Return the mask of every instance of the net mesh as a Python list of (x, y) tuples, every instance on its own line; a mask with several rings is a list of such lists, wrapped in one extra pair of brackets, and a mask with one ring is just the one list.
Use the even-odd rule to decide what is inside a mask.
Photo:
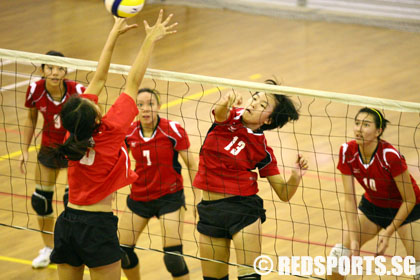
[[(420, 157), (419, 153), (420, 133), (420, 104), (400, 101), (280, 86), (148, 69), (142, 87), (149, 87), (158, 90), (161, 94), (162, 104), (160, 116), (180, 123), (187, 131), (191, 144), (190, 150), (197, 161), (201, 145), (212, 122), (211, 112), (215, 104), (227, 90), (233, 90), (241, 94), (246, 101), (255, 91), (266, 91), (290, 95), (299, 108), (301, 116), (297, 122), (287, 124), (282, 129), (265, 132), (268, 144), (273, 148), (281, 173), (286, 181), (297, 153), (303, 154), (307, 157), (310, 167), (295, 195), (289, 203), (281, 202), (265, 179), (259, 179), (259, 195), (263, 198), (268, 220), (263, 225), (262, 254), (275, 257), (280, 256), (326, 256), (333, 245), (341, 240), (342, 230), (345, 224), (343, 194), (340, 174), (336, 169), (339, 149), (342, 144), (352, 139), (353, 118), (361, 107), (369, 106), (380, 110), (391, 123), (382, 136), (405, 156), (410, 172), (414, 178), (420, 178)], [(0, 96), (1, 100), (0, 125), (0, 220), (0, 224), (4, 226), (37, 231), (36, 216), (31, 206), (30, 198), (34, 188), (34, 171), (36, 167), (36, 154), (41, 140), (42, 118), (40, 114), (26, 173), (20, 174), (19, 163), (23, 141), (22, 137), (28, 110), (24, 105), (26, 90), (30, 83), (40, 78), (39, 68), (42, 63), (68, 67), (68, 79), (87, 85), (95, 69), (96, 62), (27, 53), (0, 49)], [(198, 234), (195, 228), (197, 218), (192, 215), (194, 200), (187, 170), (183, 168), (184, 184), (188, 211), (185, 216), (183, 242), (185, 255), (199, 259)], [(124, 88), (129, 66), (112, 64), (105, 90), (98, 101), (107, 110)], [(139, 238), (137, 248), (162, 251), (162, 233), (158, 220), (152, 219)], [(63, 171), (58, 180), (54, 197), (54, 216), (58, 215), (63, 209), (62, 196), (66, 182)], [(126, 187), (118, 191), (114, 206), (116, 214), (120, 215), (125, 209), (125, 199), (130, 189)], [(392, 238), (388, 255), (405, 255), (399, 240)], [(372, 254), (375, 250), (375, 244), (367, 244), (364, 254)], [(362, 187), (357, 187), (358, 199), (362, 193)], [(230, 264), (236, 264), (233, 257)]]

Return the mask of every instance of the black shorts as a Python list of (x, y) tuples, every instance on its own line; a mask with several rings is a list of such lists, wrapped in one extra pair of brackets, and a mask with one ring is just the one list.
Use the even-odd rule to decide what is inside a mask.
[(201, 233), (208, 236), (219, 238), (223, 238), (232, 239), (233, 235), (249, 225), (260, 219), (262, 223), (266, 220), (265, 210), (263, 207), (263, 200), (257, 195), (253, 195), (251, 196), (236, 196), (218, 200), (208, 201), (204, 200), (199, 203), (197, 207), (199, 217), (199, 221), (197, 225), (197, 230)]
[(54, 232), (54, 248), (50, 257), (51, 262), (59, 264), (65, 263), (74, 266), (86, 265), (90, 268), (98, 267), (111, 264), (121, 259), (121, 255), (117, 231), (118, 217), (114, 216), (112, 212), (93, 212), (77, 210), (71, 208), (67, 208), (57, 219)]
[[(371, 221), (377, 225), (385, 229), (387, 227), (391, 224), (399, 209), (400, 208), (385, 208), (376, 206), (366, 199), (364, 195), (363, 195), (358, 207), (365, 216)], [(402, 224), (403, 225), (420, 219), (420, 204), (417, 204), (409, 215), (406, 219)]]
[[(59, 167), (57, 165), (57, 161), (51, 154), (47, 152), (48, 148), (44, 146), (41, 146), (40, 150), (38, 152), (37, 158), (40, 163), (45, 166), (52, 169), (59, 169)], [(66, 165), (64, 168), (67, 168), (68, 166), (67, 162)]]
[(168, 194), (154, 200), (145, 202), (143, 201), (136, 201), (127, 196), (127, 207), (134, 213), (144, 218), (150, 218), (155, 216), (158, 218), (163, 215), (169, 213), (176, 211), (182, 207), (186, 208), (185, 207), (185, 198), (184, 191), (180, 189), (180, 191), (173, 193)]

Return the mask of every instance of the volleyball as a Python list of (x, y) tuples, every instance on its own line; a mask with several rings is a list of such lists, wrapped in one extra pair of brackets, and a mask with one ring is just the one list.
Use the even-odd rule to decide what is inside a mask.
[(142, 9), (144, 5), (144, 0), (104, 0), (105, 6), (108, 11), (114, 15), (118, 17), (127, 18), (132, 17), (139, 13)]

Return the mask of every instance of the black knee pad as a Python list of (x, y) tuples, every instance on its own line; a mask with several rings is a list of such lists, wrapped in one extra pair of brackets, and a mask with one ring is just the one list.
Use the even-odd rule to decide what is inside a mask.
[[(179, 277), (188, 274), (189, 272), (187, 265), (183, 257), (177, 255), (165, 253), (164, 256), (164, 262), (167, 269), (172, 275), (174, 277)], [(179, 246), (167, 247), (163, 248), (165, 252), (172, 252), (180, 254), (183, 252), (182, 245), (177, 245)]]
[(123, 269), (130, 269), (136, 267), (139, 262), (138, 258), (135, 252), (134, 251), (134, 247), (128, 247), (120, 246), (121, 254), (121, 265)]
[(32, 194), (31, 201), (32, 206), (36, 213), (40, 216), (45, 216), (49, 215), (53, 213), (52, 202), (53, 192), (43, 191), (36, 189), (34, 193)]
[(66, 188), (64, 193), (63, 196), (63, 203), (65, 208), (67, 208), (68, 201), (69, 189), (70, 188)]
[(260, 275), (256, 273), (255, 274), (243, 276), (238, 276), (238, 280), (259, 280), (261, 279), (261, 275)]
[(204, 280), (229, 280), (229, 275), (224, 276), (226, 277), (218, 278), (208, 277), (204, 276), (203, 279)]

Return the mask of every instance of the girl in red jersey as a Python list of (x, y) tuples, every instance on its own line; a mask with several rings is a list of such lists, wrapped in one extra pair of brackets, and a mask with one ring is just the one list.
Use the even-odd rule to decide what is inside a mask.
[[(183, 254), (182, 238), (185, 202), (183, 187), (183, 179), (181, 173), (181, 166), (178, 160), (178, 153), (187, 166), (192, 183), (197, 170), (197, 166), (192, 154), (189, 150), (190, 144), (187, 133), (179, 123), (162, 118), (158, 114), (161, 105), (159, 92), (148, 88), (138, 90), (137, 101), (139, 110), (138, 121), (132, 123), (127, 136), (126, 142), (136, 162), (135, 171), (139, 178), (132, 184), (131, 193), (127, 198), (127, 206), (133, 213), (125, 211), (120, 221), (119, 227), (121, 248), (126, 252), (125, 256), (122, 260), (122, 266), (126, 275), (129, 280), (140, 280), (140, 275), (137, 255), (134, 251), (134, 247), (141, 233), (152, 217), (156, 216), (160, 221), (163, 239), (164, 252)], [(164, 262), (167, 269), (172, 275), (174, 279), (189, 279), (189, 272), (183, 256), (165, 253)]]
[[(201, 257), (225, 262), (229, 261), (231, 240), (233, 240), (236, 252), (237, 263), (248, 267), (238, 267), (238, 279), (260, 279), (260, 275), (255, 272), (253, 268), (254, 261), (261, 253), (261, 225), (266, 218), (262, 200), (258, 195), (257, 174), (251, 171), (258, 168), (260, 177), (266, 177), (271, 186), (282, 201), (289, 201), (296, 191), (303, 175), (308, 168), (307, 161), (299, 155), (289, 180), (285, 183), (280, 174), (273, 151), (267, 144), (263, 131), (281, 127), (290, 121), (298, 119), (298, 113), (292, 101), (287, 96), (261, 92), (255, 92), (244, 108), (232, 107), (236, 100), (236, 93), (230, 92), (217, 103), (213, 113), (215, 121), (208, 132), (200, 152), (199, 169), (194, 181), (194, 186), (202, 190), (203, 199), (198, 205), (199, 220), (197, 228), (200, 233), (200, 253)], [(205, 280), (228, 279), (228, 264), (208, 261), (202, 261), (203, 276)], [(276, 84), (273, 80), (267, 80), (267, 84)]]
[[(388, 245), (389, 239), (396, 230), (407, 251), (407, 255), (414, 256), (417, 261), (415, 279), (420, 279), (420, 249), (415, 243), (420, 241), (420, 224), (416, 221), (420, 219), (420, 191), (414, 179), (409, 173), (404, 157), (390, 144), (380, 138), (384, 131), (388, 122), (378, 110), (366, 107), (361, 109), (356, 116), (354, 128), (355, 139), (342, 145), (340, 150), (338, 168), (342, 174), (345, 198), (345, 209), (347, 224), (347, 229), (344, 233), (343, 244), (335, 244), (329, 255), (333, 257), (359, 255), (361, 246), (379, 234), (380, 230), (385, 229), (379, 236), (377, 251), (377, 255), (383, 255)], [(357, 210), (354, 179), (365, 189)], [(327, 276), (327, 279), (345, 279), (338, 272), (337, 267), (331, 276)]]
[(59, 163), (69, 161), (68, 175), (69, 183), (69, 201), (67, 207), (57, 220), (54, 233), (54, 249), (51, 255), (51, 261), (58, 264), (59, 279), (83, 279), (84, 265), (89, 266), (92, 279), (120, 279), (121, 271), (121, 253), (117, 233), (117, 217), (112, 214), (112, 194), (117, 190), (135, 181), (137, 176), (130, 168), (130, 162), (125, 143), (125, 139), (127, 128), (138, 113), (135, 101), (138, 88), (143, 78), (155, 42), (166, 35), (175, 32), (170, 30), (177, 24), (168, 25), (172, 15), (162, 22), (163, 12), (162, 10), (155, 25), (151, 28), (145, 21), (146, 37), (127, 77), (127, 84), (123, 92), (116, 100), (106, 115), (102, 116), (96, 102), (105, 84), (111, 57), (117, 37), (136, 25), (127, 26), (124, 19), (117, 18), (114, 26), (110, 33), (100, 58), (97, 70), (86, 91), (85, 98), (74, 97), (66, 103), (60, 114), (64, 126), (71, 134), (64, 144), (51, 151)]
[[(61, 66), (46, 64), (42, 64), (41, 69), (43, 78), (35, 82), (31, 83), (27, 90), (25, 103), (25, 107), (29, 108), (27, 117), (24, 128), (22, 154), (20, 158), (20, 168), (22, 173), (26, 174), (26, 166), (29, 155), (28, 150), (35, 132), (39, 111), (43, 116), (44, 121), (43, 125), (41, 145), (35, 170), (35, 191), (32, 195), (31, 201), (34, 210), (38, 216), (37, 220), (41, 231), (52, 232), (54, 228), (54, 221), (52, 199), (57, 178), (60, 171), (46, 153), (47, 148), (63, 142), (65, 134), (65, 130), (62, 125), (59, 114), (64, 103), (68, 101), (71, 96), (81, 94), (86, 89), (80, 84), (66, 79), (67, 69)], [(32, 265), (35, 268), (42, 268), (47, 266), (50, 262), (50, 256), (53, 246), (53, 235), (41, 232), (41, 234), (45, 247), (39, 251), (39, 255), (33, 260)], [(54, 51), (48, 51), (46, 55), (65, 57), (62, 53)], [(67, 187), (63, 200), (66, 200)]]

